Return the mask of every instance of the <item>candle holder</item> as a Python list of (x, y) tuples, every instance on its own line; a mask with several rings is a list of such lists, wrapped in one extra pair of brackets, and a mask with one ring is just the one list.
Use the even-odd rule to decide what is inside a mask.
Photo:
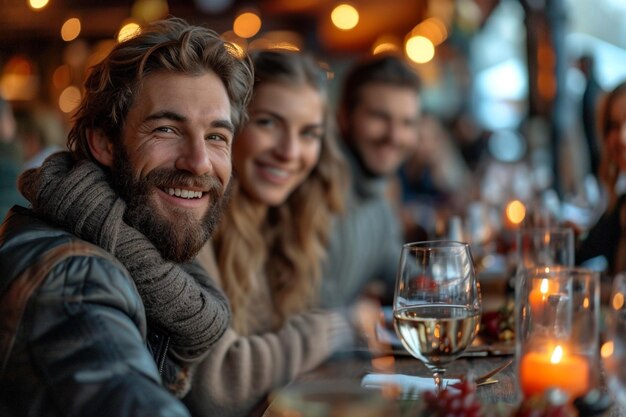
[(542, 395), (547, 389), (559, 389), (569, 396), (570, 400), (583, 395), (598, 384), (599, 376), (599, 315), (600, 311), (599, 274), (586, 269), (560, 266), (543, 266), (520, 269), (516, 285), (516, 354), (520, 389), (523, 396)]

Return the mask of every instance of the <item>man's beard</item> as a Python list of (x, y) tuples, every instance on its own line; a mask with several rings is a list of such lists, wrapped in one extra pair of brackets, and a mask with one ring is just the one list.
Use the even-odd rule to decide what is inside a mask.
[(367, 163), (359, 147), (356, 145), (357, 139), (349, 135), (348, 134), (346, 141), (346, 146), (350, 151), (354, 159), (360, 168), (365, 177), (371, 179), (375, 179), (385, 177), (381, 174), (372, 170)]
[[(113, 183), (116, 190), (125, 201), (127, 206), (124, 219), (130, 225), (145, 235), (160, 252), (164, 259), (179, 263), (191, 260), (208, 240), (218, 224), (223, 208), (229, 199), (232, 180), (222, 195), (221, 184), (215, 177), (207, 175), (200, 177), (173, 169), (158, 168), (150, 172), (144, 177), (135, 179), (130, 161), (123, 145), (116, 145), (112, 171)], [(172, 209), (172, 220), (164, 216), (153, 204), (150, 197), (157, 187), (162, 189), (166, 187), (179, 188), (197, 188), (208, 191), (210, 202), (207, 212), (199, 222), (192, 214), (183, 209)]]

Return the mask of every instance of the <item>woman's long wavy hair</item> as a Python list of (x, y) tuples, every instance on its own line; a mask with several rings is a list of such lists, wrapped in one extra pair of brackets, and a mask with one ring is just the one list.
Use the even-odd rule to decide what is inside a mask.
[(214, 236), (213, 242), (223, 287), (230, 301), (233, 312), (233, 327), (242, 334), (248, 334), (255, 317), (250, 310), (255, 301), (248, 294), (255, 285), (255, 280), (266, 278), (269, 284), (272, 299), (275, 307), (272, 326), (277, 329), (291, 315), (309, 308), (315, 299), (321, 274), (321, 262), (325, 256), (330, 232), (330, 223), (333, 215), (342, 211), (344, 194), (347, 186), (347, 170), (332, 127), (328, 105), (326, 72), (307, 54), (282, 51), (261, 51), (252, 55), (255, 71), (255, 90), (264, 83), (278, 83), (297, 86), (310, 85), (326, 99), (325, 126), (319, 161), (308, 177), (288, 198), (282, 205), (265, 209), (247, 195), (234, 178), (233, 192), (229, 206), (224, 212), (219, 229)]
[(615, 206), (618, 197), (616, 193), (615, 187), (619, 174), (619, 167), (614, 160), (614, 156), (606, 143), (610, 131), (612, 127), (611, 114), (612, 109), (617, 98), (626, 93), (626, 80), (616, 86), (613, 90), (610, 91), (604, 100), (599, 115), (599, 124), (603, 140), (602, 147), (602, 154), (599, 167), (599, 179), (605, 186), (608, 197), (608, 202), (607, 209), (612, 210)]
[(247, 55), (241, 56), (233, 45), (221, 39), (217, 33), (204, 27), (190, 25), (183, 20), (176, 17), (152, 23), (143, 28), (138, 35), (117, 45), (103, 61), (93, 67), (85, 83), (85, 94), (74, 118), (75, 123), (68, 136), (68, 146), (77, 160), (88, 159), (97, 163), (89, 148), (87, 138), (89, 130), (100, 130), (116, 147), (120, 144), (121, 136), (128, 112), (144, 79), (151, 74), (160, 71), (197, 75), (212, 72), (216, 74), (224, 84), (231, 103), (231, 120), (237, 130), (245, 121), (247, 105), (251, 96), (253, 80), (253, 70), (251, 60)]

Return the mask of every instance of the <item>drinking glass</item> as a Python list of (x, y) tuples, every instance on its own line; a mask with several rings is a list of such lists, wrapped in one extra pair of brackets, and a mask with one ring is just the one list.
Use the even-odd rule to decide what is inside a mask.
[(540, 266), (549, 266), (558, 265), (570, 267), (574, 267), (574, 234), (572, 228), (560, 227), (546, 227), (544, 228), (524, 228), (519, 230), (517, 234), (518, 260), (518, 272), (520, 269)]
[(453, 241), (424, 241), (404, 244), (402, 248), (397, 275), (394, 299), (394, 328), (405, 349), (427, 366), (432, 373), (438, 391), (443, 390), (443, 377), (446, 366), (460, 356), (472, 342), (479, 328), (481, 311), (480, 293), (468, 243)]
[(551, 266), (574, 267), (574, 234), (572, 228), (562, 227), (533, 227), (519, 229), (516, 235), (517, 253), (515, 274), (511, 276), (509, 284), (511, 288), (516, 288), (519, 284), (521, 277), (525, 270), (529, 268)]
[(516, 355), (521, 392), (526, 397), (541, 395), (547, 390), (555, 388), (560, 389), (572, 400), (587, 393), (597, 385), (599, 376), (597, 372), (599, 365), (598, 347), (599, 341), (599, 316), (600, 310), (599, 273), (582, 268), (567, 267), (558, 265), (526, 268), (519, 274), (516, 290)]
[(626, 307), (625, 303), (626, 293), (626, 273), (619, 273), (614, 278), (610, 302), (606, 331), (606, 341), (602, 347), (601, 353), (607, 377), (607, 384), (612, 394), (619, 403), (621, 407), (626, 407)]

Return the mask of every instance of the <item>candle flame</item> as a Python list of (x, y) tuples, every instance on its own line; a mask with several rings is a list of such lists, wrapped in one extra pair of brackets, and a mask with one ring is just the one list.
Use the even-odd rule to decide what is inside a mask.
[(540, 286), (540, 290), (543, 295), (547, 294), (549, 287), (548, 279), (544, 279), (546, 278), (542, 279)]
[(620, 310), (624, 305), (624, 297), (622, 293), (617, 292), (613, 297), (612, 304), (613, 309), (618, 310)]
[(561, 360), (563, 356), (563, 350), (561, 346), (557, 345), (554, 349), (550, 359), (551, 364), (558, 364)]

